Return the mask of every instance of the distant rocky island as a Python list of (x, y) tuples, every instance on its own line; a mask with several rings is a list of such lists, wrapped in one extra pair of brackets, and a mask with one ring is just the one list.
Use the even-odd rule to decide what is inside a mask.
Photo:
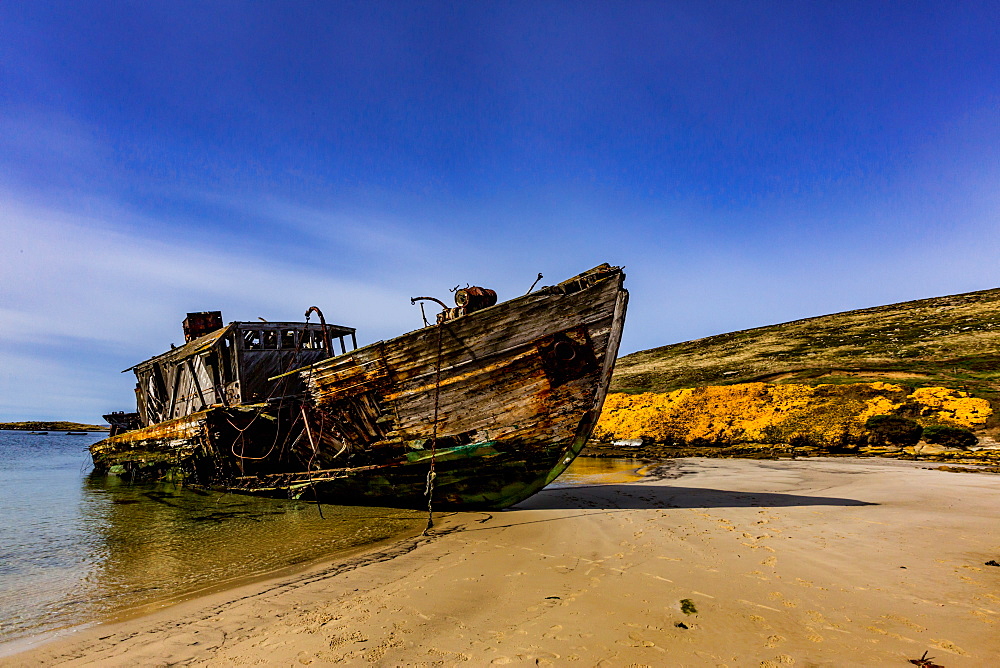
[(26, 421), (24, 422), (0, 422), (0, 430), (39, 431), (109, 431), (109, 425), (97, 425), (80, 423), (65, 421)]
[(923, 456), (942, 459), (1000, 462), (1000, 335), (1000, 288), (851, 311), (730, 333), (638, 352), (619, 359), (606, 405), (587, 454), (642, 452), (651, 456), (678, 454), (737, 456), (765, 452), (833, 452), (863, 454)]

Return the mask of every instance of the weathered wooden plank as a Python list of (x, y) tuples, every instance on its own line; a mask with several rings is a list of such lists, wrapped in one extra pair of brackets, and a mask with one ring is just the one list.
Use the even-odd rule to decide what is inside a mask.
[[(174, 447), (176, 465), (193, 475), (206, 475), (217, 483), (242, 476), (232, 487), (259, 493), (312, 493), (334, 499), (411, 505), (420, 502), (429, 464), (437, 461), (436, 499), (450, 504), (501, 507), (532, 494), (566, 466), (582, 447), (601, 409), (619, 343), (627, 301), (620, 270), (605, 266), (551, 288), (307, 366), (294, 375), (282, 375), (290, 366), (325, 357), (326, 351), (310, 349), (306, 356), (279, 347), (283, 340), (258, 336), (261, 345), (245, 346), (241, 335), (224, 354), (234, 353), (239, 374), (226, 388), (239, 402), (259, 402), (257, 406), (206, 409), (201, 435), (184, 435), (188, 450)], [(169, 355), (164, 375), (171, 388), (170, 415), (178, 415), (221, 402), (216, 369), (206, 361)], [(136, 435), (146, 450), (169, 459), (171, 432), (151, 431)], [(301, 382), (308, 392), (303, 405), (290, 394)], [(145, 411), (151, 416), (156, 393), (149, 392)], [(164, 368), (154, 363), (136, 371), (140, 379), (147, 369)]]
[[(414, 447), (431, 448), (435, 393), (437, 397), (438, 439), (443, 448), (460, 442), (497, 441), (513, 444), (525, 456), (576, 442), (583, 419), (592, 428), (594, 406), (604, 400), (601, 384), (605, 374), (621, 281), (609, 280), (568, 295), (534, 295), (441, 325), (440, 377), (438, 373), (438, 327), (431, 327), (355, 351), (349, 358), (324, 361), (303, 372), (316, 410), (350, 437), (353, 463), (384, 458), (383, 450), (403, 456)], [(393, 425), (381, 441), (378, 430), (359, 429), (359, 425), (370, 426), (372, 417), (353, 409), (344, 398), (352, 392), (363, 393), (382, 409), (382, 420)], [(590, 361), (576, 368), (579, 377), (560, 375), (551, 355), (555, 338), (574, 355), (587, 353)], [(616, 316), (624, 318), (623, 305)]]

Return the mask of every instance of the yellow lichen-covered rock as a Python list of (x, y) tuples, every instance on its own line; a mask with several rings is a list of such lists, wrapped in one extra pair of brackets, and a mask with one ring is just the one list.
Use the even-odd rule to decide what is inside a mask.
[(610, 394), (595, 430), (595, 438), (607, 440), (640, 438), (657, 442), (781, 442), (798, 435), (816, 442), (831, 443), (861, 436), (867, 419), (875, 415), (891, 414), (905, 405), (915, 405), (923, 410), (918, 421), (925, 425), (944, 422), (968, 427), (984, 424), (992, 411), (988, 402), (948, 388), (921, 388), (911, 394), (902, 386), (881, 382), (840, 385), (808, 385), (752, 383), (683, 389), (666, 393)]

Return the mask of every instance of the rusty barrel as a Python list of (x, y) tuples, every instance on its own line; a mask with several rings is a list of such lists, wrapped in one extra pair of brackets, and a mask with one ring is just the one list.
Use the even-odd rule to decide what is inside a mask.
[(455, 291), (455, 301), (457, 306), (464, 307), (467, 313), (483, 309), (497, 304), (497, 295), (495, 291), (489, 289), (476, 286), (472, 286)]

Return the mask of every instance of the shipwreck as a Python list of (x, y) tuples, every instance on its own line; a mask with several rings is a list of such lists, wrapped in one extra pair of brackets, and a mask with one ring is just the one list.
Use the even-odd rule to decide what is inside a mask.
[(431, 495), (436, 508), (503, 508), (523, 500), (555, 479), (582, 450), (601, 411), (617, 355), (628, 299), (622, 269), (605, 264), (555, 285), (498, 304), (494, 292), (476, 286), (456, 291), (454, 308), (427, 296), (411, 300), (438, 303), (442, 309), (435, 322), (396, 338), (358, 348), (355, 329), (326, 323), (317, 307), (311, 307), (304, 322), (223, 322), (220, 312), (191, 313), (184, 322), (186, 343), (134, 366), (137, 411), (106, 414), (113, 433), (91, 447), (95, 475), (115, 475), (137, 482), (168, 480), (243, 493), (309, 499), (330, 503), (426, 507)]

